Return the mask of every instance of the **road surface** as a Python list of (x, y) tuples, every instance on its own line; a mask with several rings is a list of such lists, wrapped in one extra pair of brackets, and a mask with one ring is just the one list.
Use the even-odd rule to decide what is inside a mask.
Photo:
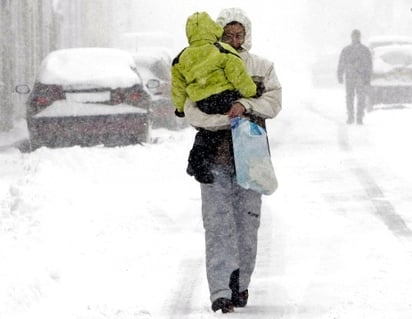
[[(383, 150), (373, 131), (376, 127), (368, 127), (368, 116), (364, 126), (346, 125), (344, 107), (339, 95), (320, 91), (316, 97), (304, 99), (297, 105), (285, 105), (280, 117), (268, 125), (273, 158), (280, 184), (278, 191), (274, 195), (264, 198), (257, 267), (250, 288), (250, 297), (248, 306), (231, 314), (229, 318), (328, 318), (332, 319), (343, 318), (398, 318), (406, 319), (412, 317), (412, 204), (412, 179), (392, 167), (393, 163), (383, 161), (379, 155)], [(179, 281), (164, 309), (169, 312), (172, 318), (216, 318), (223, 315), (211, 313), (205, 278), (202, 251), (197, 255), (182, 261)], [(331, 94), (335, 101), (329, 104)]]

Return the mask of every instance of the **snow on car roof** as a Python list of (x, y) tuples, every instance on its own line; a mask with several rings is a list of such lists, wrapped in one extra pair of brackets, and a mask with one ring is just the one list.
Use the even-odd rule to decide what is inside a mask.
[(412, 63), (412, 45), (388, 45), (386, 46), (378, 47), (374, 49), (374, 73), (387, 73), (391, 71), (395, 67), (407, 67), (409, 68)]
[(133, 54), (132, 53), (138, 72), (146, 81), (152, 78), (156, 78), (167, 81), (170, 81), (171, 66), (171, 62), (161, 56), (155, 55), (150, 54), (151, 51), (145, 52), (147, 51), (139, 51), (139, 53)]
[(49, 54), (43, 61), (41, 65), (38, 79), (41, 83), (48, 84), (54, 84), (72, 87), (83, 87), (87, 88), (94, 87), (106, 87), (114, 89), (120, 87), (129, 87), (141, 83), (135, 71), (135, 66), (133, 58), (128, 52), (119, 49), (107, 48), (74, 48), (54, 51)]
[(138, 56), (148, 56), (152, 57), (156, 59), (162, 59), (167, 63), (171, 64), (172, 62), (171, 53), (167, 48), (159, 47), (144, 47), (146, 48), (141, 48), (134, 53)]
[(376, 57), (391, 53), (395, 54), (399, 54), (408, 55), (412, 56), (412, 44), (408, 44), (410, 45), (388, 45), (375, 48), (374, 53)]
[(384, 46), (392, 44), (412, 44), (412, 37), (399, 35), (382, 35), (378, 36), (374, 36), (369, 38), (368, 41), (368, 46), (373, 48), (381, 46)]

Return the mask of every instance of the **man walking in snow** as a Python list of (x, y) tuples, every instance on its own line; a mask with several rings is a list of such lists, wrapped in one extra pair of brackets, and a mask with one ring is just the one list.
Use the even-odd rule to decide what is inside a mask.
[(264, 92), (260, 98), (241, 98), (234, 103), (226, 114), (209, 114), (202, 112), (192, 101), (187, 100), (184, 109), (189, 123), (195, 127), (218, 133), (213, 159), (210, 163), (210, 171), (213, 175), (213, 183), (201, 183), (202, 212), (206, 246), (206, 267), (213, 312), (220, 310), (225, 313), (234, 311), (234, 307), (243, 307), (247, 304), (249, 293), (249, 287), (256, 260), (258, 231), (261, 215), (261, 194), (251, 190), (247, 190), (237, 186), (230, 126), (230, 118), (246, 115), (251, 117), (264, 127), (266, 119), (273, 118), (281, 111), (281, 87), (276, 75), (273, 63), (263, 58), (249, 53), (251, 45), (251, 22), (241, 9), (234, 8), (222, 10), (216, 22), (225, 29), (221, 40), (229, 44), (234, 48), (244, 61), (249, 74), (263, 79)]
[(347, 124), (351, 124), (355, 121), (354, 114), (354, 99), (356, 94), (357, 102), (356, 123), (360, 125), (363, 124), (363, 120), (365, 105), (366, 94), (370, 83), (372, 71), (372, 59), (370, 51), (366, 46), (361, 43), (361, 34), (359, 30), (353, 30), (351, 34), (352, 43), (343, 49), (340, 55), (337, 74), (339, 83), (342, 83), (345, 75), (346, 100), (347, 112)]

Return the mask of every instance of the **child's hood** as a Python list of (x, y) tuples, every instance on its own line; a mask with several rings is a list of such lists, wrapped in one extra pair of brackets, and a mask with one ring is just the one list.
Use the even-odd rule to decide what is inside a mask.
[(186, 25), (186, 35), (188, 39), (189, 44), (192, 44), (197, 41), (202, 41), (214, 43), (220, 39), (223, 33), (223, 28), (216, 24), (206, 12), (196, 12), (190, 16), (187, 20)]

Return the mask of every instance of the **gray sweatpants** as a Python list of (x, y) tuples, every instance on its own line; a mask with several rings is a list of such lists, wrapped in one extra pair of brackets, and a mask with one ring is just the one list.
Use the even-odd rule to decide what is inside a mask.
[(206, 253), (206, 268), (211, 300), (212, 302), (218, 298), (231, 298), (231, 291), (229, 287), (230, 276), (234, 270), (240, 269), (239, 284), (239, 292), (248, 289), (252, 273), (255, 267), (257, 248), (257, 235), (260, 223), (261, 205), (261, 195), (253, 191), (246, 190), (237, 185), (233, 167), (229, 166), (215, 166), (213, 170), (214, 184), (201, 184), (202, 209), (203, 223), (205, 231)]
[(356, 108), (356, 117), (358, 120), (362, 120), (364, 116), (365, 104), (368, 86), (363, 83), (365, 82), (361, 79), (346, 79), (345, 85), (346, 87), (346, 102), (348, 118), (353, 119), (355, 114), (354, 106), (355, 94), (356, 96), (357, 103)]

